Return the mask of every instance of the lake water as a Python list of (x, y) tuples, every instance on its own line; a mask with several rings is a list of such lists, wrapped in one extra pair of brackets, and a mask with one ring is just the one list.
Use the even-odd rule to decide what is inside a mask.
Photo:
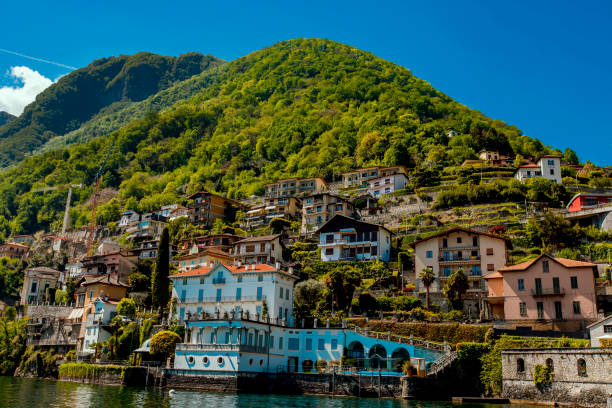
[[(169, 396), (168, 389), (125, 387), (81, 384), (9, 377), (0, 377), (0, 408), (9, 407), (22, 407), (26, 408), (43, 407), (97, 407), (101, 408), (122, 407), (155, 407), (168, 408), (172, 407), (197, 408), (236, 407), (289, 408), (295, 407), (306, 408), (430, 408), (452, 407), (451, 402), (434, 402), (406, 401), (383, 399), (336, 397), (236, 394), (177, 390), (173, 397)], [(464, 404), (456, 407), (468, 408), (507, 407), (500, 405), (472, 405)]]

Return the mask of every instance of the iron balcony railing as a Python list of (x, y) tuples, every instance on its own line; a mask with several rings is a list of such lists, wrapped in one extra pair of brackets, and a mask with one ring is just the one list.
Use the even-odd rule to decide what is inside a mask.
[(213, 278), (212, 283), (215, 284), (224, 284), (226, 283), (226, 279), (223, 277), (216, 277), (218, 278)]
[(536, 288), (531, 290), (532, 295), (536, 297), (541, 296), (564, 296), (565, 292), (564, 288), (546, 288), (540, 289)]
[(212, 297), (200, 297), (180, 298), (180, 303), (216, 303), (239, 302), (262, 301), (266, 300), (266, 295), (260, 296), (234, 296)]

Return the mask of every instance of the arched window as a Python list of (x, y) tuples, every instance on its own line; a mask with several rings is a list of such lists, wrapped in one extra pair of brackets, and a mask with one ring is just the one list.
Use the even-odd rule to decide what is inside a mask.
[(587, 376), (587, 370), (586, 363), (584, 359), (580, 358), (577, 362), (577, 366), (578, 376), (585, 377)]
[(551, 358), (547, 358), (549, 359), (546, 359), (546, 365), (549, 369), (552, 374), (554, 371), (554, 367), (553, 360)]
[(525, 370), (524, 360), (522, 358), (518, 358), (520, 359), (517, 359), (517, 373), (523, 373)]

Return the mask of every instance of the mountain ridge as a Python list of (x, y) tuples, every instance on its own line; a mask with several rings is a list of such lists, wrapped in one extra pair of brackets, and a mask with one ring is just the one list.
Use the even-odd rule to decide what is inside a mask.
[(1, 126), (16, 118), (15, 116), (9, 113), (4, 111), (0, 111), (0, 126)]
[(56, 137), (77, 129), (101, 110), (115, 103), (127, 103), (140, 101), (169, 87), (174, 83), (184, 80), (222, 62), (213, 56), (196, 53), (189, 53), (176, 57), (171, 57), (142, 52), (132, 55), (101, 58), (63, 77), (36, 97), (36, 100), (27, 106), (19, 117), (0, 127), (0, 168), (16, 163), (29, 153)]

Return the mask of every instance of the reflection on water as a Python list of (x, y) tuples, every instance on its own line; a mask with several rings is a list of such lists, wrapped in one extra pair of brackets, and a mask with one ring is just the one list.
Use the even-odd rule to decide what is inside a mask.
[[(437, 408), (454, 406), (449, 402), (426, 402), (363, 398), (302, 396), (239, 394), (189, 391), (177, 390), (171, 398), (167, 389), (126, 387), (91, 385), (7, 377), (0, 377), (0, 408), (9, 407), (62, 407), (91, 407), (95, 408), (126, 407), (168, 408), (181, 407), (215, 408), (222, 407), (304, 408)], [(502, 408), (501, 405), (476, 405), (481, 408), (490, 407)], [(468, 408), (471, 406), (464, 403), (461, 408)]]

